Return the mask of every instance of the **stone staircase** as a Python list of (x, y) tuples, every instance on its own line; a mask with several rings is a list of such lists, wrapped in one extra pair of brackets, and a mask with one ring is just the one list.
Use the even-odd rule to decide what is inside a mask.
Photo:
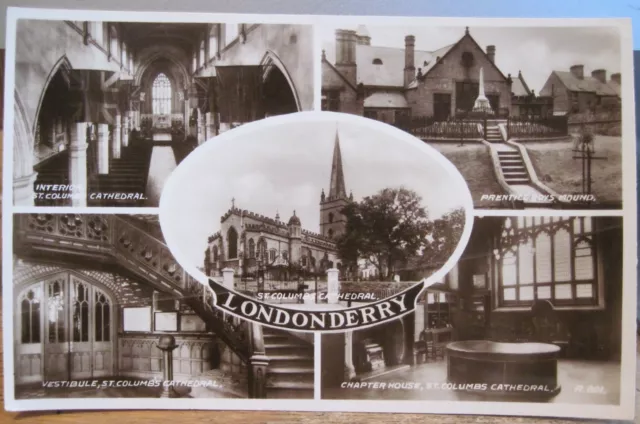
[(266, 389), (268, 398), (292, 398), (313, 399), (314, 393), (314, 345), (284, 331), (271, 328), (263, 327), (264, 342), (266, 355), (269, 359), (266, 378)]
[[(151, 158), (152, 144), (144, 140), (134, 140), (133, 143), (126, 147), (122, 147), (120, 159), (110, 158), (109, 169), (109, 174), (101, 175), (96, 175), (94, 183), (90, 185), (89, 192), (112, 193), (129, 193), (141, 195), (145, 194), (147, 177)], [(88, 200), (88, 206), (144, 206), (144, 200)]]
[(485, 138), (489, 143), (503, 143), (504, 141), (497, 122), (487, 122)]
[(515, 150), (510, 151), (498, 151), (498, 157), (500, 162), (500, 166), (506, 183), (510, 185), (530, 184), (530, 178), (525, 167), (525, 165), (519, 151)]
[[(128, 147), (122, 147), (120, 159), (109, 158), (109, 174), (103, 175), (95, 174), (88, 178), (88, 193), (131, 193), (144, 195), (146, 187), (146, 182), (151, 156), (152, 144), (144, 140), (134, 140)], [(52, 185), (70, 184), (69, 175), (69, 162), (68, 151), (64, 151), (39, 164), (36, 168), (38, 174), (34, 187), (38, 187), (39, 184)], [(87, 206), (144, 206), (144, 200), (109, 200), (87, 199)], [(35, 199), (35, 206), (70, 206), (70, 199), (56, 200)]]

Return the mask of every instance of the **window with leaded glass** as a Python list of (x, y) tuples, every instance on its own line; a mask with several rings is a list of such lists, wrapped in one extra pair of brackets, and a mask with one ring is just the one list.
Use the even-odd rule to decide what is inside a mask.
[(172, 93), (171, 83), (166, 74), (160, 73), (153, 82), (152, 91), (152, 104), (153, 114), (159, 115), (160, 114), (167, 114), (171, 113)]
[(495, 276), (498, 282), (498, 306), (529, 306), (536, 300), (548, 300), (556, 306), (598, 305), (598, 283), (596, 269), (594, 221), (591, 217), (511, 217), (504, 220), (494, 251)]
[(21, 329), (21, 342), (24, 344), (37, 343), (41, 343), (40, 330), (41, 308), (42, 296), (40, 283), (32, 286), (21, 294), (20, 299)]
[(340, 111), (340, 90), (327, 90), (322, 93), (321, 101), (322, 101), (321, 109), (327, 111)]

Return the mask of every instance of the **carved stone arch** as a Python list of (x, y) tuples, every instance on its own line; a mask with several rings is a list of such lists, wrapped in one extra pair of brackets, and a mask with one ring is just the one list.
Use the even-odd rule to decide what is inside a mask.
[[(163, 59), (173, 64), (176, 68), (181, 76), (185, 89), (190, 79), (189, 73), (184, 65), (177, 59), (165, 52), (156, 52), (145, 59), (145, 61), (139, 64), (134, 76), (134, 85), (138, 86), (141, 85), (143, 77), (146, 75), (148, 69), (156, 62)], [(179, 85), (175, 86), (179, 88)]]
[(261, 61), (260, 65), (264, 68), (262, 79), (263, 84), (266, 81), (275, 66), (280, 71), (289, 85), (298, 111), (302, 110), (300, 101), (297, 89), (289, 73), (284, 64), (276, 53), (271, 50), (267, 50)]
[(69, 60), (66, 55), (63, 55), (54, 65), (47, 76), (46, 80), (39, 98), (34, 120), (31, 124), (30, 130), (33, 137), (34, 136), (39, 118), (40, 111), (47, 91), (52, 81), (59, 71), (62, 71), (66, 81), (69, 83), (70, 81), (70, 73), (73, 68)]
[(14, 179), (28, 176), (34, 173), (33, 167), (34, 159), (33, 133), (31, 131), (31, 125), (28, 121), (28, 119), (18, 92), (14, 90), (14, 131), (10, 135), (13, 145), (13, 175)]

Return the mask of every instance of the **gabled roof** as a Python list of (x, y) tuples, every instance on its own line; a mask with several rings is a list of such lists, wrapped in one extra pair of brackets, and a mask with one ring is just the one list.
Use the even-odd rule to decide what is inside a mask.
[(336, 67), (329, 62), (323, 54), (322, 59), (322, 89), (337, 89), (342, 88), (343, 84), (339, 81), (341, 81), (354, 90), (358, 89), (349, 81), (346, 78)]
[(602, 96), (618, 96), (619, 92), (608, 83), (603, 83), (591, 76), (585, 76), (581, 79), (577, 78), (574, 74), (568, 71), (553, 71), (558, 77), (562, 83), (568, 90), (576, 92), (592, 92)]
[(517, 77), (512, 81), (512, 88), (511, 90), (513, 95), (520, 97), (528, 96), (532, 93), (528, 86), (523, 77), (521, 72), (519, 72)]
[[(439, 57), (443, 60), (460, 44), (468, 37), (478, 49), (480, 51), (486, 56), (486, 52), (482, 48), (470, 34), (467, 29), (464, 35), (454, 44), (446, 48), (446, 52)], [(489, 60), (492, 67), (506, 80), (507, 78), (497, 66), (495, 63)], [(437, 63), (434, 63), (426, 72), (422, 72), (425, 77), (434, 68)]]
[[(396, 87), (404, 87), (404, 82), (405, 53), (403, 48), (373, 46), (367, 45), (356, 45), (357, 82), (367, 86)], [(426, 61), (431, 62), (433, 53), (429, 52), (415, 50), (415, 60), (416, 66)], [(374, 64), (374, 59), (379, 59), (383, 64)]]

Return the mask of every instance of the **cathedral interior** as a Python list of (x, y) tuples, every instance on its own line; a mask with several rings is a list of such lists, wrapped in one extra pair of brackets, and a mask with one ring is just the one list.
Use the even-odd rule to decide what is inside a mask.
[(162, 188), (169, 173), (198, 145), (232, 128), (266, 117), (311, 109), (313, 104), (312, 32), (310, 26), (265, 24), (185, 23), (157, 23), (19, 20), (17, 27), (14, 117), (14, 204), (25, 206), (157, 206)]

